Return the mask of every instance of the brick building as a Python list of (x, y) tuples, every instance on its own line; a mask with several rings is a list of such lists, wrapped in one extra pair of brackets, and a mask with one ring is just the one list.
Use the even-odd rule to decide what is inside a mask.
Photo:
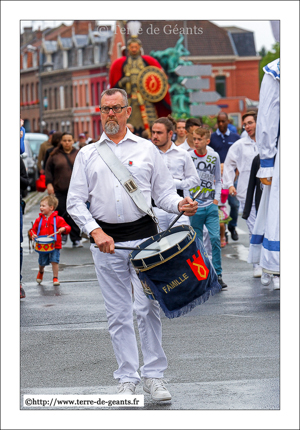
[[(96, 21), (74, 21), (71, 27), (61, 26), (51, 31), (40, 32), (39, 39), (35, 35), (31, 41), (21, 48), (21, 116), (25, 122), (26, 131), (38, 131), (42, 122), (44, 128), (71, 132), (76, 140), (80, 132), (87, 131), (93, 138), (97, 138), (101, 132), (100, 119), (97, 109), (99, 105), (99, 96), (106, 87), (108, 82), (107, 64), (109, 60), (108, 53), (112, 30), (99, 31)], [(29, 57), (34, 63), (34, 67), (26, 68)], [(27, 35), (26, 42), (28, 42), (28, 30)]]

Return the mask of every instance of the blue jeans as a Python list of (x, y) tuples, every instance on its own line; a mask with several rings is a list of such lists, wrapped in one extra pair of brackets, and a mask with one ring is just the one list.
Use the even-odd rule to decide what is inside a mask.
[(220, 228), (218, 210), (218, 205), (212, 204), (206, 207), (200, 208), (199, 207), (196, 213), (191, 219), (191, 226), (193, 227), (201, 241), (203, 241), (203, 226), (205, 225), (207, 228), (211, 242), (212, 248), (212, 262), (217, 275), (222, 275), (221, 256), (220, 233)]
[[(229, 195), (228, 198), (228, 203), (230, 207), (230, 214), (229, 214), (232, 219), (229, 221), (228, 226), (229, 228), (238, 226), (237, 225), (238, 218), (239, 204), (240, 206), (238, 199), (234, 196)], [(234, 187), (237, 188), (237, 181), (234, 182)]]

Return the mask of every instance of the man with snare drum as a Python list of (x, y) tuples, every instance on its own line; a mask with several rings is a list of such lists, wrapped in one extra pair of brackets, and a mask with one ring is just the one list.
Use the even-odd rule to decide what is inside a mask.
[[(164, 384), (163, 377), (168, 363), (162, 347), (162, 331), (158, 303), (147, 298), (143, 292), (141, 284), (129, 259), (130, 250), (115, 249), (115, 244), (121, 242), (122, 247), (135, 247), (147, 238), (157, 233), (157, 227), (152, 218), (139, 209), (130, 194), (138, 188), (149, 206), (153, 197), (157, 205), (167, 211), (179, 214), (182, 210), (188, 216), (194, 215), (198, 205), (189, 197), (182, 199), (178, 196), (171, 176), (160, 154), (152, 143), (131, 133), (126, 126), (131, 111), (125, 90), (113, 88), (102, 92), (100, 110), (101, 120), (104, 131), (99, 141), (94, 144), (83, 147), (79, 152), (75, 162), (69, 189), (67, 203), (68, 212), (83, 231), (91, 237), (91, 248), (98, 280), (105, 303), (111, 339), (119, 368), (114, 372), (114, 378), (119, 380), (118, 394), (135, 394), (136, 385), (140, 382), (138, 352), (133, 322), (133, 310), (135, 310), (141, 342), (144, 364), (141, 368), (141, 375), (144, 379), (144, 391), (151, 394), (152, 398), (159, 401), (170, 400), (171, 396)], [(113, 163), (108, 162), (102, 153), (108, 149), (111, 158), (111, 152), (130, 172), (134, 180), (124, 183), (125, 188), (120, 184), (121, 180), (113, 172)], [(124, 189), (131, 184), (133, 188), (128, 192)], [(87, 200), (91, 204), (88, 211), (86, 204)], [(134, 295), (134, 303), (132, 299), (132, 288)]]

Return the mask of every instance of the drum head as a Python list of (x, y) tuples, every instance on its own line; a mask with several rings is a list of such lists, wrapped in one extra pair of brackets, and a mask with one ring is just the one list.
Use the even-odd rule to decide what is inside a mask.
[[(188, 244), (194, 240), (196, 234), (191, 226), (185, 225), (181, 225), (168, 230), (165, 236), (159, 241), (160, 237), (164, 234), (164, 232), (157, 234), (139, 245), (140, 250), (133, 251), (130, 255), (131, 261), (134, 267), (144, 270), (164, 261), (181, 252)], [(148, 251), (149, 249), (154, 251), (152, 252)]]

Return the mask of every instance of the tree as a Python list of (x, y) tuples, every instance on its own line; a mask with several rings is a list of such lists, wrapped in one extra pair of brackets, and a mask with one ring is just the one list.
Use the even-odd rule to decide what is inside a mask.
[(268, 51), (265, 56), (261, 59), (259, 68), (260, 80), (260, 85), (264, 75), (263, 67), (278, 58), (280, 58), (280, 45), (279, 43), (275, 43), (272, 47), (272, 51)]
[(264, 45), (258, 53), (260, 57), (261, 55), (262, 59), (267, 53), (266, 48), (265, 49)]

